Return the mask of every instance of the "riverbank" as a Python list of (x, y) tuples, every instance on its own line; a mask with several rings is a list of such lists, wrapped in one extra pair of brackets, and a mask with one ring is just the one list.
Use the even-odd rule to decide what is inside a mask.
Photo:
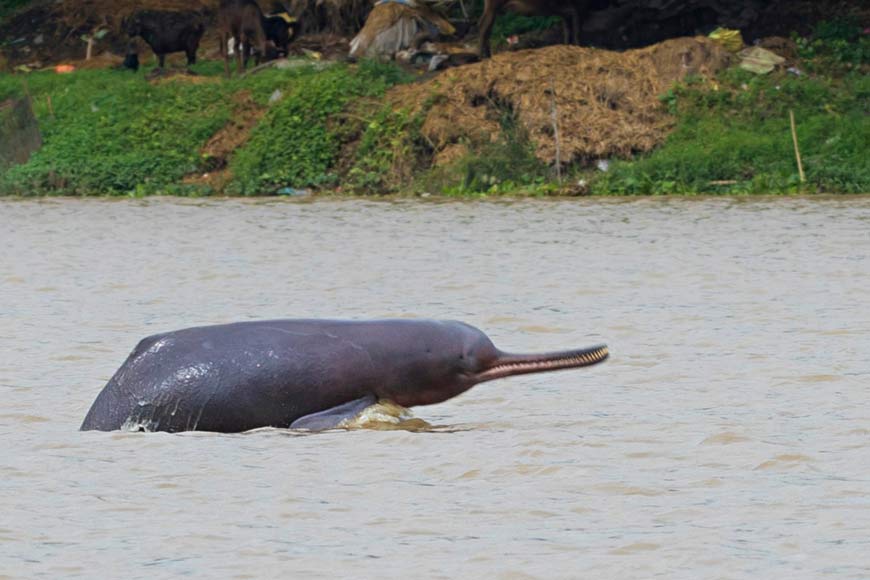
[[(64, 75), (49, 71), (0, 76), (0, 99), (29, 95), (44, 144), (26, 163), (0, 171), (0, 195), (256, 195), (320, 193), (356, 194), (527, 195), (753, 193), (850, 193), (870, 191), (870, 91), (865, 37), (834, 52), (834, 42), (797, 44), (789, 66), (758, 76), (716, 59), (670, 80), (647, 63), (655, 63), (655, 48), (620, 54), (568, 46), (503, 54), (489, 63), (460, 67), (427, 80), (391, 64), (365, 62), (355, 65), (299, 59), (240, 78), (223, 80), (221, 64), (213, 61), (196, 64), (195, 75), (178, 74), (148, 79), (150, 69), (137, 73), (109, 68), (77, 71)], [(585, 62), (608, 62), (606, 81), (588, 81), (588, 100), (576, 83), (563, 87), (555, 77), (550, 92), (540, 90), (540, 79), (522, 77), (544, 60), (556, 78), (562, 66), (576, 72)], [(806, 180), (800, 180), (788, 114), (793, 112)], [(687, 39), (665, 62), (685, 57), (687, 45), (709, 54), (706, 44)], [(653, 70), (661, 85), (638, 76), (637, 70)]]

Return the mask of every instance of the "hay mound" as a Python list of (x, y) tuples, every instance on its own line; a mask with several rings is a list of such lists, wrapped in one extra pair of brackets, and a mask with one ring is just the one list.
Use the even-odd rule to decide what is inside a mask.
[[(214, 134), (200, 151), (200, 156), (203, 161), (202, 166), (202, 171), (184, 177), (184, 183), (207, 186), (217, 191), (222, 190), (233, 176), (227, 166), (234, 152), (248, 141), (252, 130), (266, 113), (266, 109), (258, 105), (249, 91), (243, 91), (233, 95), (233, 113), (228, 124)], [(186, 77), (188, 82), (201, 77)]]
[(258, 106), (249, 91), (243, 91), (233, 95), (233, 114), (228, 124), (211, 137), (201, 151), (201, 156), (210, 159), (214, 170), (226, 167), (229, 159), (236, 150), (246, 143), (253, 128), (266, 112), (266, 108)]
[(650, 47), (621, 53), (573, 46), (555, 46), (542, 49), (502, 53), (487, 61), (454, 69), (425, 83), (394, 88), (388, 97), (395, 108), (409, 108), (413, 113), (428, 109), (422, 128), (423, 137), (433, 146), (435, 164), (455, 158), (456, 145), (461, 144), (471, 149), (496, 140), (501, 133), (501, 120), (506, 112), (510, 112), (526, 131), (535, 147), (538, 158), (551, 165), (556, 161), (556, 143), (553, 120), (555, 108), (560, 137), (561, 163), (582, 162), (600, 158), (622, 157), (649, 150), (662, 142), (673, 122), (658, 99), (673, 83), (690, 75), (711, 76), (729, 64), (729, 53), (705, 37), (672, 39)]

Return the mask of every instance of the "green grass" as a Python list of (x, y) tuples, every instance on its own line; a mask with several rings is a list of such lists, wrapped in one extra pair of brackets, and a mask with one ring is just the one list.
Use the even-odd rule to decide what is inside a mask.
[(0, 177), (0, 193), (24, 195), (61, 192), (69, 194), (112, 193), (149, 193), (171, 185), (196, 168), (199, 147), (229, 119), (230, 110), (226, 97), (226, 88), (219, 84), (194, 84), (171, 82), (156, 86), (129, 72), (101, 70), (97, 71), (79, 71), (70, 75), (58, 75), (51, 72), (37, 73), (26, 76), (0, 76), (0, 98), (27, 91), (32, 96), (44, 143), (27, 164), (14, 167)]
[[(802, 75), (781, 72), (759, 77), (735, 67), (722, 73), (715, 87), (691, 79), (662, 96), (662, 102), (677, 118), (676, 128), (664, 144), (652, 153), (632, 161), (615, 163), (608, 173), (593, 180), (593, 193), (605, 194), (782, 193), (808, 192), (865, 193), (870, 191), (870, 81), (865, 72), (870, 60), (870, 35), (864, 34), (856, 20), (820, 21), (810, 38), (794, 37), (801, 59)], [(807, 180), (800, 182), (788, 113), (794, 112), (800, 149)]]
[(513, 111), (504, 110), (500, 122), (502, 133), (499, 139), (484, 146), (481, 150), (472, 152), (448, 166), (436, 169), (419, 181), (418, 188), (437, 191), (449, 196), (468, 196), (514, 194), (536, 195), (552, 191), (556, 186), (550, 182), (552, 172), (546, 165), (535, 157), (534, 148), (527, 133), (519, 123)]
[(526, 34), (533, 32), (547, 30), (563, 23), (563, 18), (556, 16), (540, 16), (532, 17), (524, 16), (511, 12), (506, 12), (498, 15), (493, 26), (492, 38), (495, 42), (500, 43), (510, 36)]
[(342, 189), (356, 193), (391, 193), (407, 188), (407, 184), (413, 180), (415, 174), (426, 164), (419, 161), (428, 157), (430, 152), (420, 135), (420, 128), (425, 118), (425, 109), (413, 115), (406, 109), (395, 110), (389, 105), (384, 105), (372, 114), (358, 116), (364, 121), (358, 131), (359, 137), (342, 181)]
[(811, 71), (826, 74), (833, 72), (859, 70), (863, 66), (870, 64), (870, 34), (866, 34), (856, 18), (842, 20), (824, 21), (818, 23), (810, 37), (804, 38), (794, 35), (793, 39), (796, 44), (799, 54)]
[(228, 192), (245, 195), (271, 193), (283, 186), (302, 187), (328, 187), (338, 185), (339, 175), (333, 170), (341, 148), (341, 122), (334, 122), (352, 99), (381, 97), (389, 86), (408, 79), (406, 75), (394, 66), (365, 60), (357, 69), (351, 69), (343, 65), (337, 65), (316, 74), (299, 71), (288, 89), (288, 94), (273, 107), (254, 130), (247, 144), (235, 154), (230, 167), (235, 179)]
[[(58, 193), (73, 195), (103, 194), (208, 193), (180, 183), (184, 176), (203, 169), (199, 151), (207, 140), (231, 120), (233, 93), (249, 91), (257, 103), (265, 107), (276, 88), (285, 96), (272, 106), (245, 146), (236, 153), (231, 166), (235, 176), (228, 192), (247, 194), (271, 193), (280, 186), (326, 185), (335, 182), (330, 170), (337, 153), (336, 139), (325, 123), (329, 116), (341, 110), (349, 99), (362, 95), (381, 95), (387, 86), (403, 79), (393, 66), (365, 64), (353, 69), (338, 65), (321, 71), (307, 65), (288, 70), (268, 69), (241, 79), (196, 83), (173, 80), (154, 85), (143, 79), (143, 74), (117, 70), (79, 71), (67, 76), (45, 71), (28, 75), (0, 75), (0, 98), (30, 93), (45, 145), (26, 163), (0, 174), (0, 194), (31, 195)], [(222, 63), (199, 63), (195, 68), (201, 75), (214, 77), (222, 73)]]
[[(557, 16), (525, 16), (509, 11), (502, 11), (496, 15), (491, 38), (495, 44), (503, 43), (507, 37), (514, 35), (520, 35), (549, 29), (562, 23), (564, 18)], [(470, 22), (478, 22), (483, 13), (484, 5), (483, 0), (477, 0), (470, 2), (466, 2), (466, 7), (469, 13)]]
[[(783, 74), (759, 77), (738, 69), (731, 69), (721, 76), (718, 90), (690, 81), (665, 95), (662, 102), (677, 115), (677, 125), (665, 144), (650, 154), (631, 161), (614, 163), (608, 173), (599, 175), (593, 184), (593, 193), (609, 194), (859, 192), (870, 192), (870, 78), (854, 73), (838, 80)], [(790, 129), (789, 110), (795, 113), (798, 138), (807, 179), (806, 183), (800, 183)]]

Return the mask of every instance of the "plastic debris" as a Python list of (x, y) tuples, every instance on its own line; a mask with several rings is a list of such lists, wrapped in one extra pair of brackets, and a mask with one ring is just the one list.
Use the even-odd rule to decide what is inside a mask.
[(91, 34), (92, 35), (85, 34), (80, 37), (82, 41), (88, 42), (94, 40), (99, 40), (103, 38), (108, 34), (109, 30), (107, 29), (100, 29)]
[(278, 195), (293, 196), (301, 197), (310, 195), (311, 191), (307, 189), (298, 189), (290, 187), (285, 187), (280, 189), (276, 192)]
[(575, 182), (571, 183), (570, 182), (562, 189), (561, 193), (565, 195), (576, 196), (584, 196), (590, 194), (588, 182), (584, 179), (580, 179)]
[(758, 74), (767, 74), (774, 70), (776, 66), (781, 65), (785, 62), (784, 58), (766, 49), (756, 46), (745, 49), (739, 53), (741, 60), (740, 68)]
[(434, 39), (440, 36), (448, 36), (455, 33), (455, 29), (451, 23), (436, 10), (417, 0), (381, 0), (375, 4), (362, 29), (350, 42), (350, 57), (355, 58), (371, 57), (392, 58), (399, 52), (413, 47), (414, 43), (423, 35)]
[(68, 64), (61, 64), (54, 67), (55, 72), (59, 74), (66, 74), (71, 73), (75, 71), (75, 66)]
[(727, 50), (733, 53), (736, 53), (742, 49), (745, 43), (739, 30), (722, 28), (720, 27), (715, 30), (707, 36), (722, 46)]
[(271, 95), (268, 101), (269, 104), (273, 104), (279, 101), (283, 98), (283, 93), (280, 89), (276, 89)]
[(449, 55), (445, 54), (437, 54), (432, 57), (429, 63), (428, 70), (429, 72), (433, 72), (439, 69), (443, 63), (449, 60)]

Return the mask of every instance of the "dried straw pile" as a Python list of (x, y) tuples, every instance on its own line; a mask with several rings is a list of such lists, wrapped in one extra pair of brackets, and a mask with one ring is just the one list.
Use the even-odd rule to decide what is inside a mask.
[(388, 96), (394, 107), (419, 111), (430, 105), (421, 131), (435, 150), (435, 165), (447, 164), (466, 150), (497, 139), (502, 131), (500, 122), (506, 111), (512, 112), (528, 133), (541, 160), (552, 165), (556, 159), (553, 112), (557, 113), (562, 163), (581, 162), (599, 158), (624, 157), (636, 152), (648, 151), (663, 141), (672, 122), (658, 98), (675, 82), (690, 74), (711, 75), (728, 65), (730, 55), (709, 39), (700, 37), (672, 39), (650, 47), (621, 53), (573, 46), (556, 46), (534, 50), (502, 53), (487, 61), (454, 69), (423, 84), (396, 87)]

